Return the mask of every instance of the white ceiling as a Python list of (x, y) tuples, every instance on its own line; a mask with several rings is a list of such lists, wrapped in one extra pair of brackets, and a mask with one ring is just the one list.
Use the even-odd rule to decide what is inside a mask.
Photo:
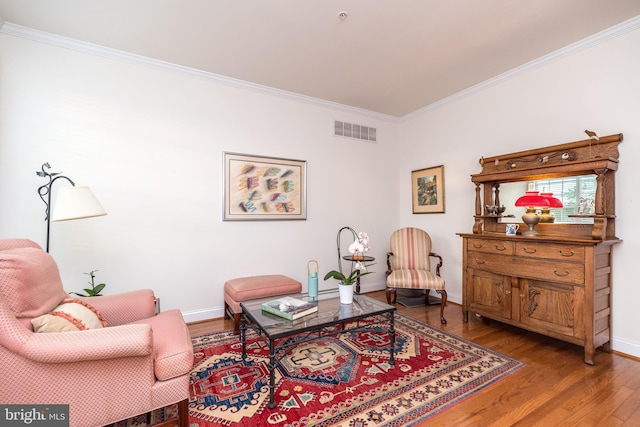
[[(207, 72), (396, 117), (403, 116), (640, 15), (640, 0), (305, 0), (0, 0), (0, 18), (6, 22)], [(349, 13), (346, 20), (338, 18), (341, 11)]]

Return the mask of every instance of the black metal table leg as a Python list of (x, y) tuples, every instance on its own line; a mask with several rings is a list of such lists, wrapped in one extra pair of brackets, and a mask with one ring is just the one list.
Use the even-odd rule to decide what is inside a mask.
[(390, 336), (390, 363), (393, 367), (395, 364), (394, 356), (395, 350), (395, 336), (394, 315), (394, 311), (390, 312), (390, 328), (389, 332)]
[(269, 381), (269, 403), (268, 408), (272, 409), (276, 407), (274, 395), (275, 383), (275, 371), (277, 364), (276, 356), (275, 351), (275, 344), (273, 339), (269, 339), (269, 360), (268, 367), (270, 376)]
[(241, 325), (240, 332), (242, 347), (242, 360), (246, 360), (246, 328), (247, 330), (246, 321), (246, 317), (242, 313), (241, 320)]

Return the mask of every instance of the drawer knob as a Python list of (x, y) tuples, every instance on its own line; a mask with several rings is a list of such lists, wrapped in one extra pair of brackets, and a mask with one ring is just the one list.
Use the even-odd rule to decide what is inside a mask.
[(473, 247), (477, 249), (482, 248), (483, 245), (478, 243), (473, 243)]
[(554, 269), (554, 274), (555, 274), (560, 277), (564, 277), (569, 275), (571, 273), (567, 270), (565, 270), (564, 273), (558, 272), (558, 270)]
[(532, 254), (537, 252), (537, 249), (535, 248), (530, 248), (524, 247), (523, 250), (525, 253), (529, 253)]
[(485, 261), (481, 259), (475, 259), (476, 264), (480, 264), (481, 265), (485, 263)]
[(499, 247), (497, 244), (495, 247), (495, 249), (499, 251), (503, 251), (507, 249), (505, 245), (504, 247), (504, 245)]
[(560, 255), (564, 257), (570, 257), (576, 254), (575, 253), (572, 249), (569, 253), (562, 251), (564, 250), (559, 250)]
[(506, 295), (510, 295), (511, 293), (511, 291), (510, 290), (506, 290), (505, 293)]

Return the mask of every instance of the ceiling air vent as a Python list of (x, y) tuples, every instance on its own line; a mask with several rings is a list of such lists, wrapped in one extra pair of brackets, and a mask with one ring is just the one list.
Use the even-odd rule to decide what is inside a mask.
[(368, 141), (376, 142), (376, 128), (369, 127), (340, 121), (334, 121), (334, 135), (346, 137)]

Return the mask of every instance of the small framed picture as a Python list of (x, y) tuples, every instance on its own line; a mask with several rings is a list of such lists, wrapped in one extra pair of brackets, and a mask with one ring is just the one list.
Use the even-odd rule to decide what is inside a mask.
[(306, 161), (224, 152), (223, 157), (224, 183), (224, 205), (223, 220), (306, 220)]
[(445, 213), (444, 183), (444, 165), (432, 167), (418, 170), (411, 171), (412, 200), (413, 210), (413, 214), (434, 213)]

